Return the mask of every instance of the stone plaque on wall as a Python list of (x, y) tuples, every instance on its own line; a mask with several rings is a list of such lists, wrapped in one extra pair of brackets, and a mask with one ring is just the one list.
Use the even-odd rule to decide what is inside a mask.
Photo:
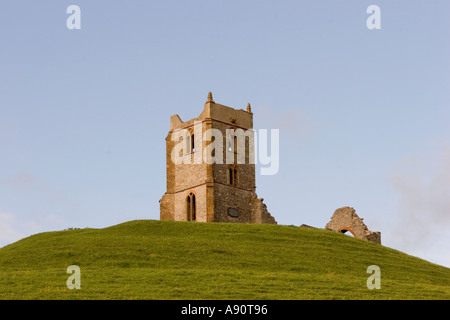
[(230, 208), (232, 207), (228, 208), (228, 212), (229, 216), (234, 217), (239, 217), (239, 210), (235, 208)]

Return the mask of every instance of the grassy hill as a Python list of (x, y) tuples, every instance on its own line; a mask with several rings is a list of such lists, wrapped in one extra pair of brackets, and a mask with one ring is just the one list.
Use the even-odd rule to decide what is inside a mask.
[[(102, 229), (79, 229), (37, 234), (0, 249), (0, 299), (450, 299), (450, 269), (410, 256), (395, 250), (326, 230), (290, 226), (178, 222), (145, 220), (133, 221)], [(68, 290), (65, 282), (69, 276), (66, 272), (68, 265), (78, 265), (81, 270), (81, 290)], [(378, 265), (381, 269), (381, 290), (369, 290), (365, 284), (370, 275), (365, 272), (369, 265)]]

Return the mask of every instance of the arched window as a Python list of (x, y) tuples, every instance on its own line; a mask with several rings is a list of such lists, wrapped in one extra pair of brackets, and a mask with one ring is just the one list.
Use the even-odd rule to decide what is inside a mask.
[(187, 133), (189, 134), (186, 137), (186, 150), (187, 154), (191, 154), (195, 152), (195, 144), (194, 146), (195, 139), (194, 134)]
[(192, 221), (196, 221), (196, 201), (195, 196), (196, 195), (192, 194), (192, 208), (191, 213)]
[(186, 211), (187, 221), (196, 221), (196, 205), (195, 194), (191, 193), (190, 192), (186, 199)]
[(186, 140), (186, 153), (189, 154), (191, 153), (191, 136), (189, 135), (187, 135)]
[(230, 167), (228, 170), (228, 181), (229, 185), (234, 185), (234, 187), (237, 183), (237, 168), (235, 167)]

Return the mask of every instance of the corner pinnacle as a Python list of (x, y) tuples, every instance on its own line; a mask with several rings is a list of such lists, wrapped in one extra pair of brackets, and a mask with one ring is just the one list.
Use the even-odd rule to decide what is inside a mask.
[(207, 102), (215, 103), (213, 99), (212, 94), (210, 91), (208, 94), (208, 98)]
[(253, 112), (251, 110), (251, 106), (249, 102), (247, 105), (247, 112)]

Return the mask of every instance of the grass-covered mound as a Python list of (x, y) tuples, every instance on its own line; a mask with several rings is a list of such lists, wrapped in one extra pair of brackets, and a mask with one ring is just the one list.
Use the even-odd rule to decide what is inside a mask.
[[(318, 229), (276, 225), (261, 225), (221, 223), (200, 223), (144, 220), (133, 221), (102, 229), (81, 229), (42, 233), (24, 239), (0, 249), (0, 299), (450, 299), (450, 269), (430, 263), (386, 247), (329, 231)], [(369, 276), (366, 272), (368, 265), (378, 265), (381, 270), (381, 289), (368, 290), (366, 283)], [(68, 290), (66, 283), (69, 276), (66, 272), (69, 265), (78, 265), (81, 270), (81, 289)]]

